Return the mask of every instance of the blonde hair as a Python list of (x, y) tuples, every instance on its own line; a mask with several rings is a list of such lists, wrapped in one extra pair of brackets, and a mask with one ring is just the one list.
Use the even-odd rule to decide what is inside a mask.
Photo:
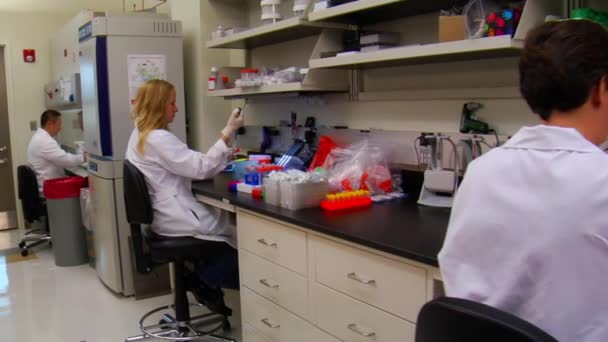
[(157, 79), (147, 81), (138, 89), (135, 106), (131, 114), (136, 126), (139, 131), (139, 138), (137, 146), (137, 150), (140, 154), (144, 155), (144, 147), (150, 132), (156, 129), (163, 129), (167, 130), (169, 124), (166, 112), (167, 104), (175, 88), (172, 84), (166, 81)]

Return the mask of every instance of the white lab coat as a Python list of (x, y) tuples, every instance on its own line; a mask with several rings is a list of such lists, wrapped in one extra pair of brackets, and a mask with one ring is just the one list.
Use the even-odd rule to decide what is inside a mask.
[(65, 177), (65, 168), (74, 167), (78, 166), (84, 162), (84, 156), (67, 153), (62, 149), (58, 143), (46, 130), (39, 128), (32, 137), (28, 146), (27, 155), (29, 164), (36, 174), (40, 192), (42, 192), (44, 180)]
[(456, 196), (444, 245), (438, 257), (447, 295), (481, 302), (512, 313), (542, 328), (560, 341), (608, 341), (608, 288), (605, 282), (608, 274), (608, 156), (599, 148), (588, 141), (575, 129), (540, 125), (523, 128), (502, 147), (494, 149), (472, 163)]
[(134, 129), (130, 137), (125, 157), (132, 163), (144, 174), (150, 195), (154, 212), (153, 222), (151, 226), (156, 233), (167, 236), (192, 236), (200, 239), (216, 241), (224, 241), (236, 249), (236, 236), (235, 227), (229, 223), (228, 216), (219, 209), (198, 202), (192, 194), (191, 186), (192, 180), (208, 179), (214, 176), (225, 168), (232, 153), (221, 139), (205, 154), (191, 150), (171, 132), (164, 130), (155, 130), (150, 133), (144, 146), (144, 154), (140, 155), (137, 149), (139, 134), (138, 130)]

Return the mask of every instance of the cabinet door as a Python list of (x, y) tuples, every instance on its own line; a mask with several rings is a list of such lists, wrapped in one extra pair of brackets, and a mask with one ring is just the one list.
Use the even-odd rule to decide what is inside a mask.
[(315, 277), (316, 281), (350, 296), (377, 307), (415, 323), (420, 308), (427, 300), (427, 273), (425, 269), (417, 267), (322, 238), (310, 237), (311, 243), (314, 249), (315, 263)]
[(344, 341), (355, 342), (367, 342), (371, 341), (382, 342), (415, 342), (415, 325), (409, 322), (345, 295), (317, 283), (311, 282), (312, 314), (315, 318), (317, 326)]
[(262, 297), (246, 287), (241, 287), (243, 322), (252, 326), (265, 336), (275, 342), (339, 342), (339, 340), (316, 327), (311, 324)]
[(246, 342), (272, 342), (272, 340), (265, 336), (255, 328), (248, 324), (244, 323), (242, 326), (242, 333), (243, 341)]
[(278, 264), (298, 273), (305, 276), (307, 275), (307, 238), (306, 233), (290, 227), (286, 226), (246, 213), (239, 211), (237, 215), (238, 242), (239, 247), (263, 258)]
[(297, 315), (304, 318), (308, 317), (308, 280), (304, 277), (283, 267), (266, 260), (244, 250), (239, 249), (239, 263), (241, 271), (241, 281), (244, 285), (253, 290), (257, 293)]

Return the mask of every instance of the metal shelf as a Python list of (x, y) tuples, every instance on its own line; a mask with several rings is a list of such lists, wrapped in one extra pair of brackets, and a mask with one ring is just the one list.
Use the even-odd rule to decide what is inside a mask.
[(453, 5), (453, 0), (360, 0), (309, 13), (309, 18), (310, 22), (326, 21), (357, 25), (362, 26), (395, 19), (438, 11), (442, 9), (449, 8)]
[(523, 46), (522, 41), (512, 39), (508, 36), (499, 36), (469, 40), (423, 45), (400, 47), (365, 53), (309, 60), (310, 69), (325, 69), (329, 68), (338, 69), (367, 68), (372, 68), (398, 66), (469, 60), (518, 56)]
[(312, 23), (301, 17), (295, 17), (272, 24), (265, 25), (207, 42), (206, 46), (209, 48), (222, 48), (249, 49), (283, 42), (320, 34), (325, 29), (349, 29), (347, 25), (328, 23)]
[(319, 93), (327, 93), (346, 92), (349, 90), (344, 87), (329, 87), (305, 85), (299, 82), (289, 83), (277, 85), (272, 85), (256, 87), (240, 88), (236, 88), (211, 91), (206, 94), (211, 97), (237, 98), (241, 98), (265, 95), (276, 95), (290, 93), (306, 93), (310, 94)]

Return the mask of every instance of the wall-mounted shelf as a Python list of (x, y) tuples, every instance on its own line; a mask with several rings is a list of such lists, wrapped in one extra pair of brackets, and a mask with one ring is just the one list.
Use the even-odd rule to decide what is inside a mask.
[(326, 58), (310, 60), (310, 69), (316, 69), (332, 68), (336, 69), (369, 68), (399, 66), (443, 62), (517, 56), (523, 47), (523, 42), (513, 39), (509, 36), (499, 36), (469, 40), (423, 45), (419, 45), (394, 48), (372, 52), (362, 53)]
[(325, 21), (361, 25), (366, 25), (394, 19), (417, 15), (428, 13), (451, 7), (453, 2), (452, 0), (360, 0), (309, 13), (309, 19), (312, 22)]
[(207, 42), (207, 48), (222, 48), (249, 49), (283, 42), (320, 34), (325, 29), (349, 29), (347, 25), (328, 23), (312, 23), (301, 17), (296, 17), (284, 20), (272, 24), (268, 24)]
[(289, 83), (277, 85), (270, 85), (257, 87), (225, 89), (208, 92), (208, 96), (215, 97), (223, 97), (228, 99), (233, 98), (242, 98), (266, 95), (278, 95), (288, 93), (313, 94), (326, 93), (347, 92), (348, 88), (339, 86), (331, 87), (307, 85), (300, 82), (296, 82), (292, 83)]

